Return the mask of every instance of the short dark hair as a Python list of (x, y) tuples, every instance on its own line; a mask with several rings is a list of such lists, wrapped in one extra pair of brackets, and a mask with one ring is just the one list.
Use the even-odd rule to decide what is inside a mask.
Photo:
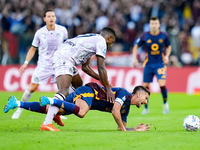
[(158, 17), (153, 16), (149, 18), (151, 19), (149, 20), (159, 20)]
[(136, 86), (133, 90), (132, 94), (135, 94), (139, 91), (143, 91), (149, 94), (149, 97), (151, 93), (150, 92), (146, 87), (142, 86)]
[(47, 10), (45, 10), (44, 15), (44, 17), (46, 17), (46, 13), (49, 12), (55, 12), (53, 10), (49, 9)]
[(115, 39), (116, 37), (116, 36), (115, 32), (112, 28), (108, 27), (104, 27), (101, 31), (101, 34), (103, 34), (107, 32), (109, 34), (111, 34)]

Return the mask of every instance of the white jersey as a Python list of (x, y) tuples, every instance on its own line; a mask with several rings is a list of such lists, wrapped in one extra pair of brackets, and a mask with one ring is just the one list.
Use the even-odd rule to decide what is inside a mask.
[(52, 58), (55, 51), (60, 47), (64, 40), (68, 38), (68, 33), (65, 27), (64, 27), (60, 25), (55, 24), (55, 29), (52, 31), (50, 31), (48, 30), (46, 25), (43, 27), (37, 30), (34, 37), (32, 44), (32, 46), (38, 48), (39, 54), (38, 62), (37, 63), (39, 67), (48, 67), (48, 66), (53, 68), (52, 65)]
[(80, 35), (74, 38), (66, 40), (59, 48), (54, 54), (57, 57), (65, 61), (66, 60), (71, 61), (73, 65), (78, 66), (76, 65), (84, 64), (91, 56), (95, 54), (104, 58), (105, 58), (105, 55), (107, 48), (106, 42), (104, 38), (99, 34), (83, 34), (85, 35)]

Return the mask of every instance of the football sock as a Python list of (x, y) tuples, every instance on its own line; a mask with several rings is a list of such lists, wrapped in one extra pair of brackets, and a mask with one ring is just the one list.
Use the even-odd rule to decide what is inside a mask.
[[(50, 105), (50, 106), (47, 113), (44, 123), (43, 122), (44, 125), (51, 124), (53, 120), (53, 117), (58, 113), (59, 109), (58, 107)], [(54, 99), (58, 99), (64, 101), (65, 100), (65, 96), (64, 95), (60, 93), (56, 93), (53, 98)]]
[[(148, 109), (148, 105), (149, 104), (145, 105), (145, 109)], [(149, 100), (146, 101), (149, 102)]]
[(39, 102), (24, 102), (20, 101), (20, 107), (25, 109), (28, 110), (36, 112), (45, 113), (46, 109), (46, 106), (42, 107), (41, 107)]
[(27, 88), (24, 92), (22, 97), (21, 100), (22, 101), (26, 102), (29, 101), (30, 98), (33, 93), (31, 93)]
[(75, 89), (70, 83), (69, 90), (69, 94), (75, 91)]
[(167, 101), (167, 90), (166, 86), (162, 86), (160, 87), (163, 99), (164, 105)]
[[(145, 104), (145, 109), (148, 109), (148, 103), (146, 106)], [(148, 89), (149, 91), (149, 87), (145, 87)], [(149, 103), (149, 99), (146, 101)]]
[(21, 105), (21, 101), (19, 101), (17, 100), (16, 102), (19, 108)]
[(77, 115), (80, 109), (81, 108), (77, 106), (73, 103), (68, 102), (59, 100), (53, 99), (54, 100), (54, 104), (52, 105), (59, 107), (59, 108), (63, 108), (65, 110), (69, 113), (70, 112), (75, 113), (73, 114)]

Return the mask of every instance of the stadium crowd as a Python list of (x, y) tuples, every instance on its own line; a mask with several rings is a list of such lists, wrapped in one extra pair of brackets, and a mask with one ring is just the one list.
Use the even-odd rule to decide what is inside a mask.
[[(99, 33), (103, 27), (108, 26), (112, 27), (116, 31), (117, 38), (115, 43), (110, 51), (115, 52), (125, 52), (131, 54), (134, 41), (144, 32), (149, 30), (148, 22), (151, 16), (157, 16), (160, 20), (161, 25), (160, 29), (167, 32), (171, 41), (172, 47), (172, 53), (170, 59), (170, 65), (176, 66), (195, 65), (200, 65), (200, 39), (200, 0), (119, 0), (56, 0), (58, 1), (50, 0), (0, 0), (0, 38), (1, 42), (0, 59), (2, 65), (9, 64), (21, 64), (24, 62), (27, 52), (31, 45), (34, 33), (39, 28), (45, 24), (42, 19), (45, 9), (53, 9), (57, 17), (57, 23), (66, 27), (69, 34), (69, 38), (75, 37), (77, 35), (90, 32), (95, 33)], [(144, 52), (141, 48), (139, 51), (138, 58), (141, 63), (144, 59)], [(36, 63), (37, 55), (32, 63)], [(111, 61), (107, 64), (113, 65)], [(133, 64), (129, 62), (130, 66)], [(125, 61), (130, 59), (124, 59)]]

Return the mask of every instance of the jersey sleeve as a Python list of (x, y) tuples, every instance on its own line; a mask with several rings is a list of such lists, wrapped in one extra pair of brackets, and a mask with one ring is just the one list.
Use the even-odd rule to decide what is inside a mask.
[(115, 100), (115, 102), (117, 102), (122, 106), (123, 105), (125, 100), (126, 100), (126, 95), (130, 94), (125, 90), (120, 90), (122, 91), (119, 91)]
[(165, 45), (167, 48), (170, 44), (171, 46), (171, 43), (167, 34), (166, 35), (165, 41)]
[(144, 42), (144, 40), (145, 34), (142, 35), (142, 36), (135, 40), (137, 41), (134, 42), (134, 46), (136, 43), (138, 46), (142, 46)]
[(36, 32), (33, 39), (32, 44), (32, 46), (37, 48), (38, 47), (39, 47), (40, 40), (39, 39), (39, 31), (36, 31)]
[(116, 97), (115, 102), (117, 102), (122, 106), (120, 111), (121, 115), (121, 117), (122, 121), (127, 122), (127, 117), (129, 113), (130, 105), (130, 98), (129, 100), (128, 95), (130, 95), (130, 94), (127, 90), (123, 89), (122, 88), (119, 92), (118, 90), (118, 93)]
[(127, 122), (127, 117), (129, 113), (129, 109), (126, 113), (122, 114), (121, 113), (121, 117), (122, 121)]
[(63, 41), (67, 39), (68, 39), (68, 32), (66, 28), (64, 26), (63, 29), (64, 27), (63, 31), (64, 29), (64, 34), (63, 39), (64, 37)]
[(105, 55), (107, 50), (107, 46), (105, 41), (106, 40), (102, 38), (100, 39), (96, 39), (98, 40), (96, 46), (96, 54), (97, 56), (101, 56), (101, 57), (105, 58)]

